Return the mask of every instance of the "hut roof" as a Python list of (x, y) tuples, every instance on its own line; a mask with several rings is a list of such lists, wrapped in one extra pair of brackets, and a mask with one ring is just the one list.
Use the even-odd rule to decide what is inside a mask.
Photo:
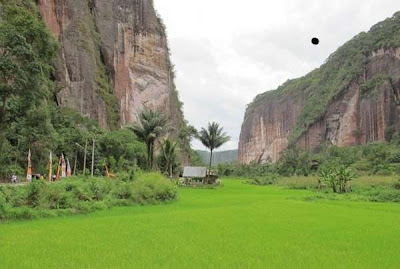
[(207, 169), (204, 167), (194, 167), (186, 166), (188, 167), (184, 167), (184, 170), (183, 177), (188, 178), (202, 178), (206, 177), (206, 175)]

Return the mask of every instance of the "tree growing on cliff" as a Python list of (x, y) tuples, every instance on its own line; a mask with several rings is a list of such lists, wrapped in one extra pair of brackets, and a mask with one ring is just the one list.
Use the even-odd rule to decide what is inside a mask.
[(19, 117), (26, 115), (27, 111), (34, 105), (43, 106), (43, 100), (51, 93), (51, 84), (49, 80), (51, 69), (50, 61), (55, 54), (57, 47), (56, 43), (42, 21), (29, 9), (12, 1), (0, 1), (0, 69), (0, 146), (3, 141), (4, 133), (16, 116), (11, 113), (17, 111)]
[(148, 160), (148, 165), (149, 169), (153, 169), (154, 163), (154, 153), (155, 143), (159, 137), (167, 131), (167, 121), (165, 117), (160, 113), (146, 108), (139, 114), (139, 122), (132, 125), (131, 130), (135, 133), (139, 140), (143, 141), (146, 144)]
[(212, 162), (213, 150), (218, 148), (230, 140), (230, 136), (227, 136), (226, 132), (223, 132), (223, 127), (220, 127), (218, 123), (214, 122), (208, 124), (208, 129), (202, 128), (198, 135), (198, 139), (202, 142), (203, 145), (209, 149), (210, 149), (210, 154), (209, 171), (211, 171)]

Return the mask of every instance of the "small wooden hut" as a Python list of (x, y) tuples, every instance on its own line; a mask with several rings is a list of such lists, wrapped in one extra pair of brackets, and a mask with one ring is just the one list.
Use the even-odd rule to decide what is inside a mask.
[(183, 177), (186, 185), (198, 185), (207, 183), (208, 184), (215, 184), (217, 181), (218, 177), (216, 171), (211, 170), (211, 174), (206, 167), (194, 167), (186, 166), (188, 167), (184, 167)]

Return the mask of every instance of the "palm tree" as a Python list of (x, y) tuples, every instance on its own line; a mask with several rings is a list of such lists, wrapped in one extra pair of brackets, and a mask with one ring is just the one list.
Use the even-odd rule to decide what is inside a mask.
[(203, 127), (199, 133), (198, 138), (202, 143), (203, 145), (209, 149), (210, 149), (210, 153), (209, 172), (210, 174), (212, 164), (212, 160), (213, 150), (218, 148), (230, 140), (230, 136), (227, 136), (226, 132), (223, 132), (223, 127), (219, 127), (219, 123), (213, 122), (208, 124), (208, 126), (207, 130)]
[(166, 168), (169, 173), (171, 179), (173, 176), (173, 166), (176, 162), (177, 158), (177, 143), (169, 139), (165, 139), (161, 146), (161, 152), (160, 156), (162, 160), (166, 162)]
[(156, 140), (165, 132), (167, 131), (167, 121), (165, 117), (160, 113), (146, 108), (139, 114), (139, 122), (132, 125), (131, 130), (135, 133), (138, 138), (146, 144), (147, 149), (148, 161), (149, 169), (153, 169), (154, 159), (154, 149)]

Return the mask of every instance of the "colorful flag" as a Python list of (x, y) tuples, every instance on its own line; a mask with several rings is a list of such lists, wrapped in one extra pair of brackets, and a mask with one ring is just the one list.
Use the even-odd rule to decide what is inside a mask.
[(68, 159), (67, 160), (67, 177), (70, 177), (72, 174), (70, 163)]
[(31, 152), (29, 148), (28, 159), (28, 163), (27, 174), (26, 178), (27, 182), (32, 182), (32, 173), (31, 158)]
[(49, 164), (47, 165), (49, 165), (48, 176), (48, 181), (51, 182), (52, 180), (52, 152), (50, 152), (49, 160)]
[(63, 153), (61, 156), (61, 178), (65, 178), (66, 176), (66, 164), (65, 159)]

